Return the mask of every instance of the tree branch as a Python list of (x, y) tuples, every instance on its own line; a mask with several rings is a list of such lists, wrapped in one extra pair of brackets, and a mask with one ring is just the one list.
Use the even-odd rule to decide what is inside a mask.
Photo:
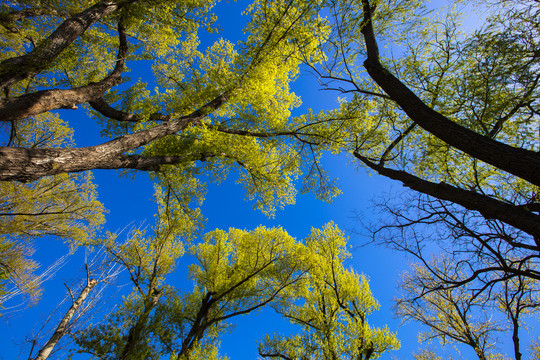
[[(382, 175), (401, 182), (404, 186), (439, 199), (450, 201), (471, 210), (479, 211), (484, 217), (497, 219), (526, 232), (536, 237), (540, 237), (540, 216), (530, 212), (520, 207), (505, 203), (501, 201), (473, 191), (461, 189), (442, 182), (438, 184), (424, 180), (406, 172), (390, 169), (377, 164), (364, 157), (355, 151), (354, 156), (372, 169)], [(540, 250), (540, 243), (537, 243), (538, 250)]]
[(66, 20), (47, 38), (43, 41), (33, 50), (29, 53), (21, 56), (7, 59), (0, 63), (0, 89), (37, 74), (46, 69), (60, 54), (66, 48), (81, 35), (85, 32), (88, 27), (103, 18), (115, 12), (125, 5), (136, 0), (121, 0), (117, 1), (103, 0)]
[(386, 69), (380, 62), (378, 48), (375, 38), (373, 27), (369, 0), (362, 0), (364, 8), (364, 22), (361, 31), (364, 37), (367, 50), (367, 58), (363, 64), (372, 79), (398, 104), (409, 117), (422, 128), (448, 144), (476, 158), (519, 177), (533, 184), (540, 186), (540, 153), (510, 146), (474, 132), (456, 123), (429, 107), (406, 86)]
[(90, 106), (101, 114), (107, 117), (118, 121), (131, 122), (138, 122), (142, 120), (141, 116), (137, 114), (134, 114), (118, 110), (112, 107), (101, 97), (94, 100), (88, 102)]
[[(94, 146), (77, 148), (22, 148), (0, 147), (0, 180), (29, 182), (45, 176), (63, 173), (77, 172), (100, 168), (106, 169), (119, 168), (116, 164), (130, 163), (135, 157), (122, 157), (123, 153), (136, 149), (149, 143), (156, 139), (181, 131), (191, 125), (197, 125), (206, 116), (226, 103), (229, 95), (225, 94), (217, 97), (192, 113), (174, 120), (135, 133), (124, 135), (102, 144)], [(139, 163), (146, 163), (144, 159), (140, 159)]]
[(13, 98), (6, 98), (0, 99), (0, 121), (10, 121), (28, 117), (52, 110), (64, 108), (67, 109), (75, 109), (76, 105), (100, 98), (112, 87), (120, 83), (128, 47), (127, 42), (125, 29), (121, 23), (118, 24), (119, 42), (119, 48), (115, 67), (111, 73), (104, 79), (98, 82), (71, 89), (58, 89), (44, 90), (29, 94)]

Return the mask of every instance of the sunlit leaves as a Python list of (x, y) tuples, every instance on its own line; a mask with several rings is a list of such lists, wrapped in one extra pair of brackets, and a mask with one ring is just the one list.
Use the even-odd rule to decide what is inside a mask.
[[(405, 320), (415, 320), (426, 326), (428, 330), (420, 334), (419, 340), (423, 342), (438, 339), (442, 345), (462, 343), (471, 347), (480, 358), (486, 358), (493, 353), (494, 339), (505, 329), (502, 322), (495, 317), (489, 307), (492, 300), (485, 294), (473, 296), (469, 290), (462, 286), (443, 286), (434, 272), (421, 265), (414, 265), (411, 272), (404, 275), (401, 287), (403, 291), (402, 297), (396, 303), (397, 314)], [(442, 257), (429, 264), (431, 269), (436, 269), (447, 276), (456, 277), (454, 266), (449, 258)]]
[(32, 297), (36, 298), (39, 294), (39, 290), (36, 283), (32, 281), (33, 277), (33, 273), (37, 265), (31, 258), (34, 250), (27, 244), (11, 241), (1, 236), (0, 241), (0, 309), (3, 308), (4, 298), (9, 292), (8, 288), (10, 283), (14, 284), (25, 293), (29, 293)]
[(301, 272), (302, 266), (299, 257), (300, 245), (281, 228), (268, 228), (260, 227), (250, 232), (237, 229), (231, 229), (227, 232), (220, 230), (216, 230), (206, 235), (205, 242), (198, 245), (192, 249), (200, 265), (193, 265), (190, 271), (197, 284), (207, 292), (213, 292), (219, 295), (223, 294), (231, 301), (236, 298), (240, 301), (252, 297), (256, 301), (256, 297), (271, 297), (280, 292), (280, 287), (285, 288), (289, 280), (293, 281), (295, 272)]
[(379, 308), (379, 304), (372, 296), (366, 277), (345, 268), (344, 262), (350, 255), (346, 249), (346, 239), (343, 234), (334, 224), (330, 223), (322, 229), (313, 229), (305, 243), (306, 259), (310, 265), (306, 280), (303, 282), (295, 301), (277, 305), (276, 310), (293, 323), (301, 327), (302, 331), (298, 335), (287, 337), (280, 335), (266, 338), (259, 348), (260, 355), (270, 358), (308, 359), (313, 357), (323, 359), (374, 359), (386, 351), (399, 348), (399, 340), (386, 328), (374, 328), (369, 325), (366, 317)]
[[(104, 221), (104, 208), (97, 198), (97, 193), (91, 173), (85, 174), (63, 174), (45, 177), (31, 183), (5, 182), (0, 183), (0, 241), (2, 248), (2, 276), (0, 286), (10, 281), (24, 292), (36, 295), (39, 291), (39, 281), (35, 282), (33, 271), (38, 265), (31, 258), (34, 239), (51, 235), (64, 241), (72, 247), (94, 243), (95, 237)], [(49, 147), (71, 146), (72, 142), (72, 131), (68, 124), (52, 114), (43, 114), (12, 125), (16, 127), (9, 141), (14, 146)]]
[(23, 239), (30, 239), (37, 236), (54, 235), (62, 238), (74, 245), (78, 245), (88, 243), (95, 233), (96, 228), (103, 223), (103, 208), (96, 198), (95, 189), (91, 182), (91, 176), (71, 176), (63, 174), (53, 177), (48, 177), (27, 185), (19, 183), (2, 183), (0, 190), (0, 195), (2, 199), (1, 214), (1, 234)]

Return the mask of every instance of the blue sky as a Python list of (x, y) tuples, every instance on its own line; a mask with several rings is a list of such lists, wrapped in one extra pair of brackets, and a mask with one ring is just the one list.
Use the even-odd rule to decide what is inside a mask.
[[(391, 309), (392, 298), (397, 295), (396, 284), (400, 273), (407, 268), (408, 261), (403, 255), (375, 245), (359, 247), (366, 240), (353, 231), (362, 229), (357, 216), (366, 222), (376, 222), (377, 218), (372, 209), (372, 199), (385, 193), (402, 191), (401, 185), (378, 176), (370, 175), (363, 169), (357, 169), (353, 159), (341, 156), (326, 156), (323, 161), (331, 176), (337, 178), (342, 194), (329, 204), (316, 200), (313, 194), (298, 195), (296, 203), (276, 213), (275, 219), (270, 219), (253, 209), (253, 203), (246, 200), (244, 190), (234, 183), (234, 173), (225, 183), (208, 185), (208, 193), (203, 206), (203, 214), (208, 220), (205, 231), (234, 227), (244, 229), (252, 229), (259, 225), (282, 226), (292, 235), (300, 239), (306, 236), (312, 227), (320, 227), (332, 220), (342, 229), (349, 233), (354, 257), (349, 263), (355, 270), (368, 276), (374, 296), (381, 304), (381, 309), (370, 317), (369, 321), (376, 326), (388, 325), (391, 331), (397, 331), (403, 348), (382, 358), (390, 358), (394, 355), (406, 360), (417, 348), (416, 335), (418, 328), (412, 325), (400, 326), (400, 320), (393, 317)], [(22, 354), (20, 345), (28, 335), (37, 331), (50, 312), (66, 294), (64, 283), (73, 284), (84, 275), (81, 271), (85, 252), (79, 250), (55, 278), (45, 283), (42, 300), (37, 306), (5, 318), (0, 326), (0, 359), (26, 359), (29, 346), (24, 346)], [(129, 224), (152, 224), (155, 207), (152, 201), (153, 187), (146, 174), (139, 174), (135, 181), (121, 177), (114, 171), (94, 171), (95, 182), (98, 186), (100, 199), (108, 210), (106, 229), (113, 231), (123, 228)], [(286, 324), (270, 311), (239, 317), (235, 331), (223, 337), (221, 353), (227, 355), (232, 359), (255, 359), (257, 355), (256, 340), (269, 333), (282, 329)], [(317, 91), (318, 85), (313, 77), (304, 73), (294, 86), (295, 91), (301, 95), (304, 103), (298, 112), (311, 108), (317, 110), (337, 106), (337, 93)], [(82, 146), (98, 143), (99, 127), (82, 110), (62, 111), (62, 115), (68, 116), (74, 125), (76, 144)], [(217, 10), (223, 32), (218, 35), (234, 41), (236, 36), (242, 36), (237, 19), (246, 2), (226, 2), (219, 3)], [(36, 244), (36, 259), (45, 267), (55, 258), (68, 252), (67, 246), (49, 239), (37, 239)], [(177, 270), (171, 277), (186, 278), (187, 257), (181, 260)], [(127, 285), (119, 290), (126, 293)]]

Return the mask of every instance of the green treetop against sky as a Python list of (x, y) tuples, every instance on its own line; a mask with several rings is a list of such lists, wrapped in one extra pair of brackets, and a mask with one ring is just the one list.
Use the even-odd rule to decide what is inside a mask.
[(540, 7), (537, 0), (440, 1), (394, 0), (325, 1), (265, 0), (246, 2), (131, 0), (103, 1), (22, 0), (0, 4), (0, 121), (2, 137), (0, 152), (0, 298), (3, 332), (1, 358), (148, 359), (205, 359), (232, 358), (311, 359), (439, 358), (524, 359), (540, 356), (533, 317), (540, 302), (538, 295), (540, 240), (540, 157), (539, 153)]

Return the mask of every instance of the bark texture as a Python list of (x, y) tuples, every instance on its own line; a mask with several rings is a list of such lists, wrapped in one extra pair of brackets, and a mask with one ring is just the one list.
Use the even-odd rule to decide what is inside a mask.
[(128, 47), (125, 29), (120, 22), (118, 26), (119, 40), (119, 47), (116, 64), (112, 72), (104, 79), (98, 82), (72, 89), (57, 89), (45, 90), (12, 98), (8, 98), (0, 99), (0, 121), (10, 121), (24, 118), (60, 108), (73, 109), (79, 104), (88, 102), (92, 100), (101, 98), (109, 89), (121, 82), (121, 75), (125, 62)]
[(42, 177), (62, 173), (77, 172), (95, 169), (101, 169), (138, 168), (142, 170), (152, 170), (159, 166), (160, 159), (165, 163), (173, 163), (182, 157), (159, 157), (147, 158), (124, 155), (124, 153), (148, 144), (154, 140), (181, 131), (191, 125), (196, 125), (208, 114), (223, 105), (228, 98), (224, 95), (216, 98), (191, 114), (159, 125), (152, 128), (125, 135), (99, 145), (89, 147), (75, 148), (26, 148), (0, 147), (0, 181), (16, 181), (27, 182), (36, 180)]
[(8, 98), (0, 99), (0, 121), (10, 121), (25, 118), (52, 110), (61, 109), (76, 109), (78, 105), (103, 96), (107, 90), (120, 82), (120, 77), (109, 78), (97, 83), (93, 83), (80, 87), (72, 89), (59, 89), (45, 90), (13, 98)]
[(405, 85), (385, 68), (380, 62), (378, 49), (371, 20), (371, 9), (368, 0), (363, 0), (365, 24), (362, 29), (367, 49), (367, 59), (363, 64), (370, 76), (403, 110), (415, 123), (441, 140), (471, 156), (517, 176), (533, 184), (540, 186), (540, 153), (510, 146), (474, 132), (454, 122), (432, 109), (419, 98)]
[(106, 0), (97, 3), (91, 7), (77, 14), (66, 20), (47, 38), (28, 54), (4, 60), (0, 64), (0, 89), (17, 82), (21, 81), (42, 71), (48, 67), (50, 63), (56, 59), (60, 53), (70, 45), (76, 39), (85, 32), (88, 27), (119, 9), (124, 5), (135, 0), (114, 1)]
[(75, 313), (80, 307), (85, 300), (92, 289), (97, 285), (98, 281), (94, 279), (88, 281), (87, 285), (85, 287), (81, 292), (68, 311), (64, 316), (60, 323), (53, 334), (49, 340), (34, 359), (35, 360), (43, 360), (47, 359), (54, 348), (58, 342), (64, 335), (70, 322), (73, 317)]

